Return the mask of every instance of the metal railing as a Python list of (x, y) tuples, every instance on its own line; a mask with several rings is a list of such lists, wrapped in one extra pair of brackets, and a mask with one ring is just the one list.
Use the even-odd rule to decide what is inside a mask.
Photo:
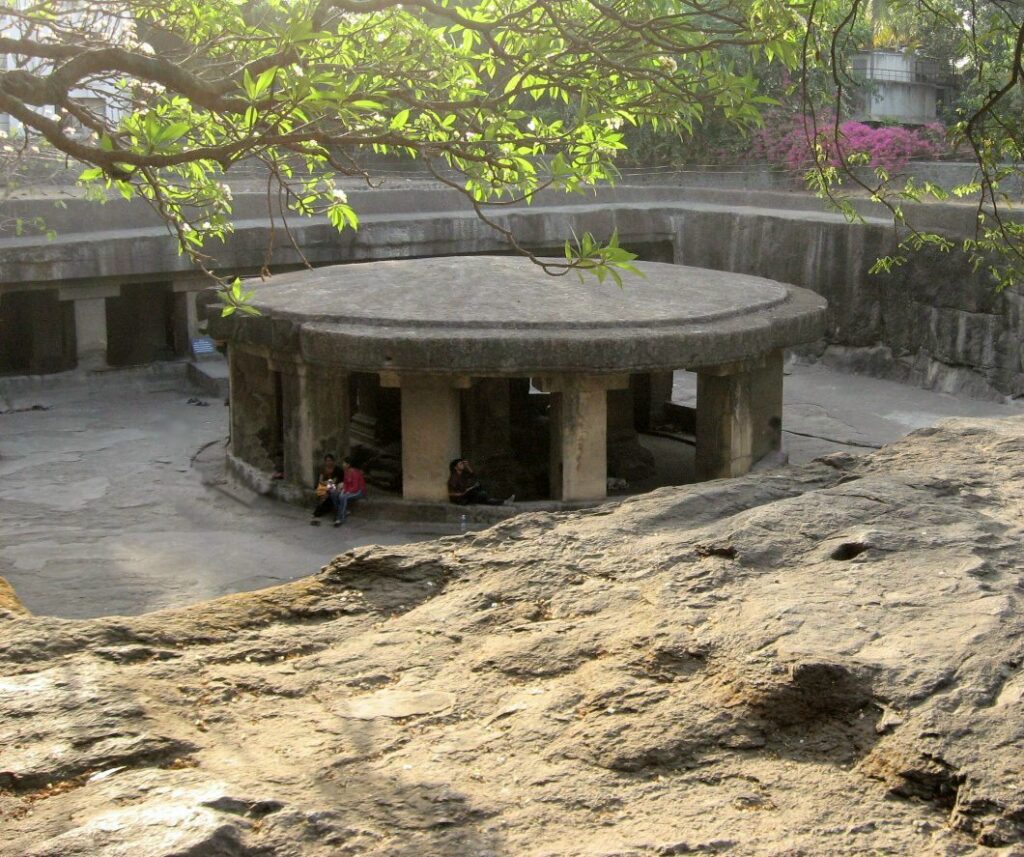
[(905, 69), (888, 68), (876, 61), (872, 55), (861, 54), (852, 59), (852, 71), (867, 81), (878, 81), (927, 84), (939, 86), (950, 86), (952, 81), (952, 76), (938, 61), (928, 58), (915, 58), (909, 63), (910, 67)]

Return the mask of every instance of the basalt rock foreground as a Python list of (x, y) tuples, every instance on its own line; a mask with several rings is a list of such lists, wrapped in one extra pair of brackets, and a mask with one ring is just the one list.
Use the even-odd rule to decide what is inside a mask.
[(0, 801), (3, 855), (621, 855), (1024, 854), (1024, 421), (947, 423), (863, 458), (833, 457), (807, 466), (654, 493), (584, 513), (521, 516), (484, 533), (395, 549), (358, 549), (300, 583), (134, 618), (70, 621), (4, 613), (0, 654)]

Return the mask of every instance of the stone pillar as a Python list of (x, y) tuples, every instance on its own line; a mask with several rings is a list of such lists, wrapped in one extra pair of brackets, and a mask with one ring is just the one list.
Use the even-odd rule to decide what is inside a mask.
[(187, 335), (190, 340), (200, 335), (199, 324), (199, 317), (197, 303), (197, 298), (198, 292), (194, 291), (188, 291), (183, 293), (185, 297), (185, 327)]
[(70, 300), (61, 304), (58, 289), (25, 290), (9, 291), (0, 286), (0, 373), (29, 374), (65, 371), (76, 366), (74, 304)]
[(246, 418), (246, 408), (242, 401), (246, 385), (245, 372), (245, 356), (235, 344), (229, 343), (226, 351), (229, 379), (229, 447), (232, 454), (239, 456), (240, 440), (244, 433), (244, 422)]
[(79, 369), (102, 369), (108, 366), (108, 332), (106, 332), (106, 299), (119, 297), (122, 287), (103, 284), (91, 286), (61, 286), (57, 293), (60, 301), (74, 301), (75, 311), (75, 339), (77, 356)]
[(624, 441), (633, 440), (637, 435), (634, 414), (634, 403), (633, 390), (627, 389), (608, 391), (607, 402), (607, 435), (609, 443), (621, 440)]
[(120, 295), (120, 286), (103, 284), (103, 285), (80, 285), (62, 286), (59, 290), (59, 300), (64, 301), (73, 301), (75, 336), (78, 368), (93, 369), (105, 368), (108, 364), (108, 336), (106, 298)]
[(534, 449), (533, 421), (534, 411), (531, 405), (530, 378), (509, 378), (508, 383), (510, 435), (510, 441), (515, 454), (521, 458), (529, 458)]
[(284, 426), (283, 431), (283, 466), (285, 477), (289, 482), (302, 487), (315, 487), (317, 471), (324, 455), (330, 453), (340, 459), (347, 454), (350, 417), (349, 380), (346, 372), (329, 367), (307, 364), (298, 360), (291, 363), (281, 363)]
[(378, 380), (374, 375), (367, 373), (353, 373), (353, 383), (355, 394), (351, 431), (352, 441), (375, 447), (378, 441), (377, 434), (377, 415), (380, 386)]
[(782, 349), (778, 349), (765, 355), (761, 365), (751, 371), (751, 383), (752, 407), (754, 414), (752, 449), (753, 464), (757, 464), (763, 457), (782, 451), (783, 384), (784, 374), (784, 353)]
[(515, 483), (519, 469), (512, 450), (511, 433), (510, 381), (506, 378), (479, 378), (462, 398), (463, 420), (461, 455), (469, 459), (492, 495), (501, 497), (517, 492), (522, 493), (522, 487)]
[(310, 437), (313, 461), (318, 464), (326, 453), (331, 452), (340, 459), (348, 454), (350, 446), (349, 431), (351, 419), (351, 405), (349, 377), (347, 372), (327, 366), (309, 365), (306, 379)]
[(281, 374), (281, 384), (283, 427), (282, 469), (286, 480), (301, 487), (315, 487), (311, 482), (316, 463), (312, 446), (308, 400), (308, 367), (302, 362), (282, 362), (276, 367)]
[(74, 301), (74, 311), (78, 368), (90, 369), (103, 368), (107, 365), (107, 335), (106, 298), (81, 298)]
[(462, 376), (397, 375), (381, 372), (381, 385), (385, 387), (399, 387), (401, 392), (402, 452), (402, 483), (403, 497), (408, 500), (439, 502), (446, 502), (450, 460), (461, 455), (461, 423), (460, 390), (469, 387), (469, 379)]
[(673, 371), (634, 374), (631, 378), (631, 389), (633, 393), (636, 428), (642, 431), (652, 430), (665, 422), (665, 404), (671, 401), (673, 384)]
[(550, 481), (552, 498), (567, 501), (599, 501), (607, 497), (607, 408), (608, 390), (628, 388), (628, 375), (603, 376), (564, 375), (533, 379), (539, 390), (553, 394), (550, 413), (551, 436), (550, 459)]
[(270, 366), (267, 359), (259, 354), (249, 352), (233, 343), (228, 348), (230, 395), (231, 452), (238, 458), (262, 470), (272, 471), (281, 466), (283, 415), (282, 410), (283, 380)]
[(773, 351), (759, 360), (730, 364), (698, 370), (696, 450), (696, 474), (699, 481), (740, 476), (748, 472), (760, 458), (781, 446), (782, 387), (782, 351)]
[(625, 389), (609, 390), (607, 394), (607, 475), (633, 482), (648, 478), (655, 473), (654, 455), (640, 443), (637, 430), (633, 383), (631, 378), (630, 386)]
[(190, 280), (173, 282), (172, 289), (174, 295), (173, 318), (172, 323), (174, 335), (174, 350), (180, 356), (191, 356), (191, 341), (200, 336), (199, 325), (199, 316), (197, 308), (197, 297), (200, 291), (208, 287), (207, 283)]

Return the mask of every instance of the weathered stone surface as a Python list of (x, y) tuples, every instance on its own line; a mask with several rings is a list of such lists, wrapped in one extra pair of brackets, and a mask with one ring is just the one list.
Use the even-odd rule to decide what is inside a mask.
[(560, 372), (606, 373), (705, 366), (756, 357), (767, 351), (816, 340), (825, 332), (825, 302), (813, 292), (763, 278), (662, 263), (636, 262), (637, 273), (622, 273), (622, 288), (610, 280), (603, 283), (571, 277), (553, 278), (527, 258), (502, 256), (446, 256), (427, 259), (382, 261), (358, 265), (340, 265), (284, 274), (254, 289), (253, 304), (262, 314), (255, 317), (210, 317), (211, 333), (235, 342), (300, 353), (308, 360), (367, 372), (475, 373), (517, 377)]
[(229, 357), (232, 402), (231, 417), (231, 436), (232, 450), (240, 459), (262, 470), (271, 472), (281, 468), (283, 461), (283, 443), (278, 416), (281, 405), (279, 401), (279, 386), (264, 357), (233, 347)]
[(393, 691), (386, 690), (365, 697), (343, 702), (337, 709), (340, 716), (363, 720), (374, 720), (380, 718), (400, 719), (433, 713), (451, 708), (455, 700), (454, 694), (438, 691), (417, 692), (397, 690)]
[(270, 590), (137, 617), (79, 621), (4, 615), (0, 659), (0, 811), (4, 818), (3, 855), (670, 854), (1019, 854), (1024, 846), (1024, 616), (1021, 612), (1024, 522), (1024, 420), (950, 422), (860, 459), (840, 454), (807, 466), (658, 492), (585, 512), (523, 516), (481, 533), (399, 548), (361, 548), (339, 557), (313, 578)]

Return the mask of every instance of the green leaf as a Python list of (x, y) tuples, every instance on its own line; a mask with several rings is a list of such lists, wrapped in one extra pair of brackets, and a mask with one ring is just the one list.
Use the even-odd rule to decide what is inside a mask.
[(262, 72), (256, 82), (254, 88), (254, 92), (251, 97), (258, 97), (267, 92), (274, 81), (278, 73), (278, 67), (271, 67)]
[(407, 123), (411, 112), (409, 108), (402, 110), (393, 117), (389, 125), (390, 130), (401, 130)]

